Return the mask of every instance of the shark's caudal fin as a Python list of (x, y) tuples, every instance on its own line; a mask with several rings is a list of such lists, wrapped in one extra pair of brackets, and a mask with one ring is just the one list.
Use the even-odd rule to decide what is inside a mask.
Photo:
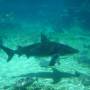
[(0, 48), (4, 50), (8, 56), (7, 62), (9, 62), (11, 60), (15, 53), (15, 51), (9, 48), (4, 46), (3, 43), (2, 39), (1, 41), (0, 39)]

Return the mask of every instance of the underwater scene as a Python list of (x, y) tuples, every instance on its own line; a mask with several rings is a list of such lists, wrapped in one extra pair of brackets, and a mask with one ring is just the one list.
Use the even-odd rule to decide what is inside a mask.
[(0, 0), (0, 90), (90, 90), (90, 0)]

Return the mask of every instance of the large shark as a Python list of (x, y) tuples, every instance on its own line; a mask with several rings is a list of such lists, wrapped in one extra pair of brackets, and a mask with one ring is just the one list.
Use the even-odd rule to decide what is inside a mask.
[[(7, 53), (8, 57), (7, 62), (9, 62), (12, 58), (14, 55), (14, 54), (18, 54), (20, 56), (24, 54), (28, 57), (33, 56), (37, 56), (42, 57), (46, 56), (44, 57), (49, 56), (51, 56), (52, 57), (50, 62), (49, 65), (50, 66), (56, 65), (54, 64), (56, 63), (59, 56), (69, 55), (74, 54), (79, 52), (79, 50), (73, 48), (67, 45), (59, 43), (54, 41), (50, 41), (45, 35), (41, 33), (41, 42), (36, 43), (31, 45), (25, 46), (17, 46), (19, 47), (15, 50), (13, 50), (3, 45), (4, 44), (0, 44), (0, 48), (1, 48)], [(2, 41), (0, 42), (2, 43)]]

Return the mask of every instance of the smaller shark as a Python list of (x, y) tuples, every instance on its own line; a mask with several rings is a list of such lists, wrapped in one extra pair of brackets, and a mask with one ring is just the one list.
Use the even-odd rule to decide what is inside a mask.
[[(4, 86), (3, 89), (6, 90), (10, 88), (14, 88), (16, 90), (27, 90), (27, 87), (33, 85), (33, 83), (37, 81), (37, 83), (39, 78), (45, 79), (49, 79), (53, 80), (52, 83), (53, 84), (58, 84), (56, 83), (61, 82), (59, 81), (63, 78), (74, 78), (72, 77), (80, 78), (82, 75), (83, 74), (77, 71), (76, 70), (74, 74), (73, 74), (66, 72), (62, 72), (56, 69), (57, 68), (52, 68), (52, 72), (44, 72), (30, 73), (24, 74), (17, 76), (12, 76), (11, 79), (13, 79), (17, 78), (16, 82), (13, 84), (8, 86)], [(85, 76), (84, 76), (85, 78), (87, 77)]]
[(16, 77), (27, 78), (39, 78), (48, 79), (52, 79), (53, 80), (53, 84), (56, 84), (57, 83), (63, 78), (78, 77), (80, 76), (80, 73), (76, 71), (75, 74), (73, 74), (66, 72), (61, 72), (55, 68), (52, 68), (53, 72), (44, 72), (30, 73), (18, 76), (14, 76), (11, 78), (18, 78)]
[(43, 57), (50, 56), (52, 57), (50, 62), (49, 65), (50, 66), (54, 66), (57, 61), (58, 57), (61, 56), (69, 55), (74, 54), (79, 52), (79, 50), (73, 48), (67, 45), (59, 43), (54, 41), (50, 41), (45, 35), (41, 33), (41, 42), (36, 43), (31, 45), (25, 46), (17, 46), (19, 47), (15, 50), (13, 50), (3, 45), (2, 40), (1, 41), (0, 48), (1, 48), (7, 53), (8, 57), (7, 62), (9, 62), (12, 58), (14, 55), (14, 54), (18, 54), (20, 56), (24, 54), (25, 55), (28, 57), (33, 56)]

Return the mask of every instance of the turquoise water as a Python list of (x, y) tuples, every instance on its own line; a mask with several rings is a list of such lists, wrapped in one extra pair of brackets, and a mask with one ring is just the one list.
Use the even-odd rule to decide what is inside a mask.
[[(2, 49), (2, 46), (0, 49), (0, 90), (89, 90), (90, 88), (90, 36), (90, 1), (88, 0), (7, 0), (0, 0), (0, 46), (2, 45), (12, 50), (17, 50), (18, 46), (22, 46), (23, 47), (41, 42), (41, 33), (45, 34), (49, 41), (55, 41), (55, 42), (64, 44), (79, 50), (79, 53), (72, 55), (59, 56), (58, 58), (59, 64), (58, 62), (53, 66), (48, 66), (48, 65), (50, 61), (53, 56), (49, 57), (44, 57), (30, 56), (28, 59), (24, 54), (20, 56), (16, 53), (9, 62), (7, 62), (8, 56), (6, 52)], [(55, 83), (52, 82), (56, 80), (57, 82)]]

